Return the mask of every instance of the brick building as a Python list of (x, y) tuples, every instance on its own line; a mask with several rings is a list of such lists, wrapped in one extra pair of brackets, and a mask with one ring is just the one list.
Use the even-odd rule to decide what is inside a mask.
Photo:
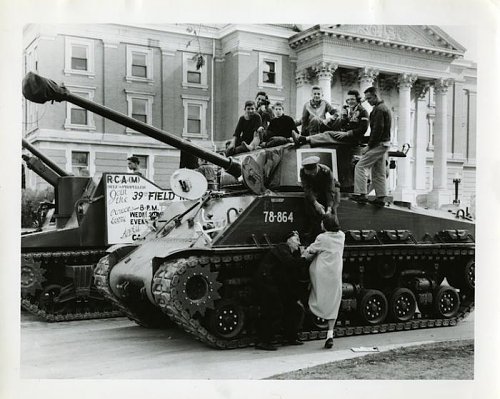
[[(406, 159), (398, 161), (398, 168), (390, 173), (390, 189), (395, 198), (431, 206), (451, 203), (453, 196), (453, 179), (459, 175), (462, 204), (470, 204), (475, 191), (476, 161), (476, 64), (462, 59), (465, 49), (437, 26), (353, 25), (190, 25), (182, 24), (129, 26), (113, 24), (62, 25), (27, 25), (24, 31), (25, 72), (32, 70), (43, 76), (64, 84), (73, 92), (166, 131), (191, 140), (209, 149), (221, 148), (231, 136), (246, 99), (254, 99), (258, 91), (265, 90), (272, 101), (283, 101), (286, 114), (299, 118), (304, 103), (309, 99), (311, 86), (317, 84), (323, 88), (324, 97), (337, 107), (341, 106), (348, 90), (377, 86), (383, 98), (393, 110), (392, 144), (398, 147), (407, 142), (412, 146)], [(165, 188), (171, 174), (179, 166), (179, 151), (173, 148), (70, 104), (39, 105), (25, 101), (23, 136), (63, 168), (76, 174), (87, 174), (98, 177), (104, 172), (126, 172), (126, 157), (133, 155), (140, 157), (143, 174)], [(28, 171), (27, 182), (29, 187), (40, 188), (45, 184), (35, 175)], [(198, 69), (197, 62), (204, 65)]]

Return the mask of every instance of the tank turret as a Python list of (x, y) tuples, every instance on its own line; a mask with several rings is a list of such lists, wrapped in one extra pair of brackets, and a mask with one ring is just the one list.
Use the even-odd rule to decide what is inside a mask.
[[(310, 219), (305, 212), (305, 200), (300, 181), (300, 166), (303, 158), (314, 155), (331, 168), (343, 186), (347, 189), (353, 151), (340, 143), (314, 148), (307, 146), (297, 148), (292, 144), (258, 150), (229, 158), (217, 155), (153, 128), (74, 95), (50, 81), (30, 75), (24, 87), (24, 94), (35, 101), (66, 100), (144, 133), (161, 141), (192, 153), (226, 169), (236, 177), (241, 173), (244, 184), (229, 184), (219, 190), (205, 192), (200, 198), (173, 202), (166, 207), (149, 233), (135, 246), (124, 246), (112, 250), (100, 260), (95, 271), (96, 284), (104, 295), (142, 325), (150, 325), (159, 320), (176, 324), (200, 341), (217, 348), (235, 348), (253, 345), (255, 336), (255, 326), (260, 310), (256, 300), (252, 280), (261, 258), (289, 232), (295, 230), (310, 242), (315, 238), (308, 235)], [(346, 237), (343, 259), (343, 293), (336, 335), (366, 334), (454, 325), (473, 309), (475, 264), (475, 223), (459, 215), (417, 208), (405, 203), (380, 206), (361, 204), (344, 197), (337, 208), (337, 214)], [(323, 339), (326, 335), (326, 322), (307, 311), (300, 339)], [(171, 179), (177, 179), (181, 173), (174, 173)], [(302, 303), (307, 310), (307, 299)]]

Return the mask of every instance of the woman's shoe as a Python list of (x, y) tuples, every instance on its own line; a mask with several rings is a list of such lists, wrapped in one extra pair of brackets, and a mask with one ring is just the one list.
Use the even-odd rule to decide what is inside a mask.
[(329, 338), (325, 341), (324, 348), (327, 349), (331, 349), (333, 346), (333, 338)]

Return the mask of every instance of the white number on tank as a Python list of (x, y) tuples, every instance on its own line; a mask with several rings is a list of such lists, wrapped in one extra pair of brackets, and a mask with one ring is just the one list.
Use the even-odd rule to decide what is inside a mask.
[(263, 211), (264, 217), (264, 222), (267, 223), (282, 223), (293, 222), (293, 212), (281, 211), (273, 212), (275, 211)]

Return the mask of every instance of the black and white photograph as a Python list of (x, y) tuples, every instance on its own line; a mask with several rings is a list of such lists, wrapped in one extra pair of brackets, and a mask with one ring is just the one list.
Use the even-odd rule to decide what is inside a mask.
[[(18, 8), (6, 6), (6, 32), (13, 32), (13, 44), (2, 34), (2, 47), (16, 55), (11, 65), (3, 67), (1, 109), (6, 122), (2, 136), (8, 179), (0, 188), (6, 223), (1, 239), (8, 270), (2, 277), (5, 295), (2, 358), (4, 397), (135, 397), (160, 393), (166, 397), (265, 398), (344, 395), (384, 397), (497, 397), (500, 391), (491, 369), (498, 359), (495, 282), (498, 278), (490, 246), (499, 237), (495, 207), (500, 195), (495, 169), (499, 159), (493, 146), (494, 122), (498, 76), (490, 70), (498, 64), (498, 5), (460, 3), (455, 12), (438, 5), (433, 18), (424, 15), (430, 1), (406, 6), (418, 19), (392, 12), (384, 16), (382, 3), (367, 2), (366, 15), (354, 17), (345, 3), (338, 16), (313, 12), (304, 4), (290, 3), (290, 15), (264, 17), (245, 18), (245, 7), (225, 11), (229, 2), (215, 2), (224, 12), (218, 15), (205, 4), (192, 13), (187, 3), (165, 18), (154, 14), (170, 8), (153, 2), (128, 2), (114, 15), (107, 4), (100, 14), (82, 10), (82, 4), (51, 4), (45, 9), (28, 1)], [(467, 12), (487, 16), (489, 8), (497, 10), (482, 25), (467, 19)]]

